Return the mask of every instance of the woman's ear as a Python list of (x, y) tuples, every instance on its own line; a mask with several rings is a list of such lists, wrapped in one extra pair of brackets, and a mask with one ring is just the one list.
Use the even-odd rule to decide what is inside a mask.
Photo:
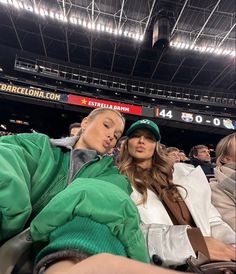
[(88, 125), (88, 118), (86, 117), (82, 120), (81, 125), (81, 129), (83, 133), (85, 129), (86, 129)]

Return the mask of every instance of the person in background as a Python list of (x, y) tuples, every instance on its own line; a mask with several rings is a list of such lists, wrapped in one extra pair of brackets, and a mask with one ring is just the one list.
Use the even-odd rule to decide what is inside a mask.
[(220, 140), (216, 147), (216, 168), (214, 169), (215, 175), (215, 179), (210, 180), (210, 185), (212, 192), (212, 202), (222, 215), (224, 221), (229, 224), (234, 231), (236, 231), (236, 133), (233, 133), (225, 137)]
[(77, 123), (70, 124), (69, 129), (69, 136), (77, 136), (80, 130), (81, 124), (82, 123), (75, 122)]
[(208, 181), (212, 178), (214, 178), (214, 167), (212, 163), (211, 164), (211, 159), (210, 152), (207, 146), (203, 145), (197, 145), (191, 148), (189, 153), (190, 163), (191, 164), (195, 167), (196, 167), (199, 165), (200, 165), (204, 172), (208, 180)]
[(122, 147), (124, 143), (127, 138), (126, 136), (122, 136), (118, 141), (116, 146), (113, 150), (112, 152), (115, 164), (117, 165), (118, 163), (119, 155)]
[(186, 155), (184, 151), (185, 150), (179, 150), (179, 152), (180, 162), (187, 163), (189, 163), (190, 160)]
[(187, 259), (191, 256), (196, 257), (201, 253), (213, 260), (224, 260), (229, 261), (235, 258), (235, 243), (236, 239), (234, 231), (223, 221), (220, 214), (211, 203), (211, 191), (205, 175), (200, 167), (195, 168), (191, 165), (183, 163), (175, 163), (173, 172), (173, 167), (168, 158), (159, 145), (160, 137), (159, 127), (152, 121), (146, 119), (138, 121), (130, 126), (126, 133), (128, 138), (123, 147), (120, 154), (119, 170), (121, 174), (128, 176), (131, 182), (133, 189), (131, 196), (138, 207), (142, 222), (142, 228), (149, 250), (149, 254), (153, 261), (155, 263), (167, 266), (176, 266), (185, 264)]
[(176, 163), (180, 162), (179, 149), (175, 147), (167, 147), (166, 150), (167, 155), (173, 165)]

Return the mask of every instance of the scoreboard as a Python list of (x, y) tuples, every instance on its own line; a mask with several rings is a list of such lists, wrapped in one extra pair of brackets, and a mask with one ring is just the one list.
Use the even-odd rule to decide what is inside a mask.
[(225, 116), (226, 117), (221, 117), (213, 115), (209, 115), (196, 113), (189, 111), (183, 111), (179, 109), (175, 109), (162, 106), (157, 106), (155, 109), (155, 117), (156, 117), (169, 120), (177, 121), (185, 123), (204, 125), (221, 128), (235, 130), (236, 128), (236, 118), (229, 117)]

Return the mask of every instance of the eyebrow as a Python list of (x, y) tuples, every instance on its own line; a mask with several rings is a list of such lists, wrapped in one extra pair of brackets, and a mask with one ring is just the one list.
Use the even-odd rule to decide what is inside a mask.
[[(110, 117), (106, 117), (104, 118), (108, 120), (114, 125), (115, 124), (113, 120), (113, 119), (110, 118)], [(122, 134), (124, 132), (121, 130), (119, 130), (114, 132)]]

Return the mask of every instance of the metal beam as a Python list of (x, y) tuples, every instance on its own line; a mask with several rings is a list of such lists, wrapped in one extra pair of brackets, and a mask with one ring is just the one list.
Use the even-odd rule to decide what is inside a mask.
[(223, 38), (218, 45), (219, 48), (222, 44), (232, 31), (236, 25), (236, 23), (233, 24), (233, 25)]
[(113, 70), (114, 62), (117, 48), (117, 43), (115, 43), (115, 45), (113, 53), (112, 61), (111, 66), (111, 71), (110, 69), (111, 73)]
[(23, 47), (19, 36), (16, 28), (15, 24), (11, 15), (11, 13), (8, 9), (8, 14), (10, 18), (14, 31), (18, 42), (21, 49), (23, 52)]
[[(217, 45), (218, 49), (225, 40), (231, 32), (236, 25), (236, 23), (234, 23), (234, 24), (226, 34), (221, 41), (221, 42)], [(205, 62), (201, 68), (194, 77), (189, 84), (191, 85), (193, 82), (204, 68), (207, 64), (208, 64), (209, 60)]]
[[(65, 2), (66, 4), (70, 4), (72, 6), (70, 7), (76, 8), (87, 11), (92, 11), (92, 7), (91, 9), (90, 5), (85, 7), (86, 6), (83, 6), (78, 4), (72, 3), (68, 3), (66, 0)], [(109, 12), (100, 11), (100, 10), (98, 11), (94, 9), (94, 13), (96, 12), (100, 12), (98, 13), (106, 16), (112, 17), (112, 19), (117, 18), (119, 20), (120, 15), (119, 17), (115, 12), (115, 14), (107, 13)], [(139, 24), (144, 24), (142, 25), (146, 24), (141, 20), (136, 20), (131, 18), (127, 18), (127, 21), (133, 22)], [(58, 0), (59, 4), (60, 3), (64, 0)]]
[(66, 11), (65, 4), (65, 0), (62, 0), (62, 8), (64, 17), (66, 17)]
[(150, 10), (146, 24), (143, 32), (143, 35), (145, 35), (146, 31), (150, 21), (152, 14), (156, 1), (157, 0), (153, 0), (152, 6)]
[(186, 57), (184, 57), (176, 70), (171, 79), (170, 82), (172, 82), (177, 73), (182, 65), (186, 59)]
[(92, 0), (92, 8), (91, 12), (92, 18), (92, 23), (94, 23), (94, 3), (95, 5), (94, 0)]
[(92, 66), (92, 60), (93, 46), (93, 38), (91, 34), (90, 37), (90, 58), (89, 61), (90, 59), (89, 65), (91, 69)]
[(46, 46), (44, 40), (42, 30), (41, 25), (39, 22), (39, 27), (41, 39), (44, 51), (45, 56), (47, 57), (48, 56), (47, 53)]
[(150, 78), (151, 79), (154, 77), (155, 73), (160, 62), (162, 58), (162, 57), (166, 51), (166, 49), (165, 47), (162, 51), (161, 55), (160, 56), (157, 61), (156, 65)]
[(212, 81), (208, 87), (208, 88), (212, 87), (217, 83), (219, 79), (230, 66), (231, 68), (231, 63), (229, 64), (225, 67), (223, 71), (220, 72), (216, 78)]
[(203, 31), (205, 27), (209, 21), (211, 17), (215, 11), (221, 1), (222, 0), (218, 0), (216, 4), (208, 17), (201, 29), (198, 33), (196, 37), (193, 42), (193, 44), (194, 46), (197, 41), (199, 37)]
[(185, 2), (177, 19), (173, 28), (171, 32), (171, 36), (172, 36), (177, 25), (180, 19), (185, 8), (188, 1), (189, 0), (185, 0)]
[(120, 13), (120, 15), (118, 25), (118, 31), (120, 28), (120, 26), (123, 12), (124, 6), (126, 0), (122, 0), (121, 8)]
[[(180, 29), (176, 30), (179, 32), (177, 33), (183, 33), (187, 34), (191, 37), (193, 32), (191, 31)], [(202, 36), (215, 40), (216, 39), (216, 35), (214, 35), (203, 33)], [(233, 38), (229, 37), (228, 40), (235, 42), (235, 38)]]
[(69, 63), (70, 61), (70, 52), (69, 48), (68, 35), (67, 27), (65, 27), (65, 33), (66, 43), (67, 57)]
[(141, 46), (139, 46), (135, 59), (133, 67), (130, 75), (132, 76), (134, 72), (137, 61), (140, 53)]
[(198, 76), (200, 73), (208, 63), (210, 61), (206, 61), (198, 71), (194, 77), (189, 84), (190, 86)]
[(236, 81), (232, 81), (234, 82), (226, 89), (229, 90), (236, 84)]

